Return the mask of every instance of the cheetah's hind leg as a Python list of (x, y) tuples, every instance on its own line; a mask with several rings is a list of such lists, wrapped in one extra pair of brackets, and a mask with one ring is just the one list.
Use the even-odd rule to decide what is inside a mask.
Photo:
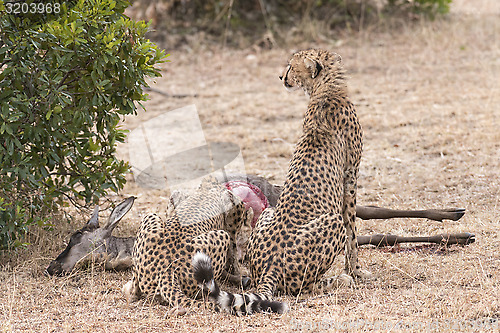
[(159, 278), (159, 282), (157, 287), (157, 291), (160, 297), (160, 302), (171, 307), (171, 310), (167, 313), (171, 316), (180, 316), (186, 314), (189, 310), (194, 308), (198, 303), (189, 297), (182, 291), (178, 275), (173, 267), (171, 265), (162, 268)]
[[(172, 266), (162, 268), (159, 278), (159, 282), (157, 288), (157, 294), (160, 298), (160, 303), (171, 306), (172, 308), (168, 313), (175, 316), (183, 315), (187, 313), (189, 308), (191, 308), (195, 305), (194, 301), (186, 296), (182, 291), (179, 285), (177, 277)], [(140, 299), (142, 293), (139, 288), (134, 272), (133, 278), (124, 285), (122, 289), (122, 292), (127, 302), (134, 302)]]
[[(251, 281), (249, 277), (242, 277), (239, 272), (240, 272), (237, 261), (234, 255), (231, 255), (232, 246), (230, 234), (223, 230), (214, 230), (195, 237), (193, 241), (194, 250), (192, 254), (193, 255), (198, 252), (206, 253), (211, 259), (214, 270), (215, 279), (220, 280), (225, 280), (236, 286), (242, 286), (244, 290), (249, 287)], [(229, 272), (228, 267), (232, 267), (235, 274)]]

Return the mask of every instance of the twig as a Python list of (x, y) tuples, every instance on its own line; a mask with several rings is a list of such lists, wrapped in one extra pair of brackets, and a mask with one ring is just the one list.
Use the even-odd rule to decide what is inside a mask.
[(265, 25), (267, 30), (270, 34), (273, 39), (274, 39), (273, 33), (271, 27), (271, 23), (267, 14), (267, 11), (265, 7), (264, 0), (259, 0), (259, 3), (263, 17)]
[(229, 30), (229, 26), (232, 14), (233, 4), (234, 4), (234, 0), (230, 0), (228, 14), (226, 25), (224, 33), (222, 49), (224, 51), (226, 46), (227, 38), (227, 31)]

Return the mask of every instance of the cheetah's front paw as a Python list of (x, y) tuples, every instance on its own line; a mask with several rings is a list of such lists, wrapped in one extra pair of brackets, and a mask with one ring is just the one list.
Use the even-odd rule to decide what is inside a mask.
[(138, 300), (139, 298), (138, 293), (139, 295), (138, 289), (136, 285), (134, 280), (130, 280), (123, 286), (122, 291), (123, 294), (128, 303), (134, 302)]
[(172, 308), (167, 312), (166, 316), (171, 317), (181, 317), (187, 314), (188, 311), (189, 310), (183, 307), (177, 306)]

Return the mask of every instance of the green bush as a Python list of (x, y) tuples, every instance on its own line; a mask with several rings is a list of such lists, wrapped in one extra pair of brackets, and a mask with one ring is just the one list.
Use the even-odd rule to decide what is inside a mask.
[(326, 28), (331, 29), (343, 28), (347, 26), (355, 27), (365, 21), (376, 22), (389, 17), (406, 17), (409, 13), (412, 18), (429, 17), (433, 18), (438, 15), (448, 13), (451, 0), (282, 0), (250, 1), (215, 0), (133, 0), (135, 12), (149, 17), (140, 16), (146, 19), (152, 19), (158, 29), (152, 34), (160, 40), (161, 33), (165, 30), (181, 33), (195, 32), (202, 30), (217, 35), (225, 33), (228, 27), (248, 36), (259, 35), (266, 29), (277, 30), (274, 32), (287, 31), (305, 21), (313, 21), (322, 22)]
[[(0, 0), (0, 248), (12, 248), (23, 244), (23, 235), (30, 224), (47, 225), (46, 215), (67, 201), (91, 203), (110, 190), (117, 191), (124, 185), (128, 164), (115, 158), (116, 143), (124, 141), (126, 131), (119, 129), (120, 116), (136, 113), (135, 101), (142, 101), (146, 99), (143, 89), (146, 77), (160, 75), (157, 65), (167, 56), (143, 36), (149, 27), (145, 22), (134, 22), (122, 14), (129, 3), (123, 0), (88, 0), (62, 1), (53, 0), (51, 4), (60, 3), (60, 12), (51, 14), (15, 15), (7, 13), (5, 4)], [(50, 3), (45, 1), (28, 0), (27, 3)]]
[(388, 0), (387, 5), (388, 9), (392, 9), (398, 11), (410, 11), (413, 13), (426, 16), (430, 18), (434, 18), (438, 15), (445, 14), (449, 12), (451, 0)]

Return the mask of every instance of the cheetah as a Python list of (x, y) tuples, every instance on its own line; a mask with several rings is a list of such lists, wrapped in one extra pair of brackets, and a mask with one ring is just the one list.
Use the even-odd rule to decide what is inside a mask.
[[(210, 291), (209, 298), (230, 313), (249, 314), (263, 309), (269, 311), (281, 313), (288, 309), (287, 304), (278, 302), (269, 305), (276, 291), (294, 295), (319, 288), (324, 290), (340, 283), (350, 285), (354, 277), (371, 278), (371, 273), (360, 268), (358, 263), (355, 219), (356, 197), (358, 173), (362, 149), (362, 131), (353, 106), (348, 97), (341, 57), (337, 54), (322, 50), (311, 49), (294, 53), (280, 78), (287, 90), (302, 88), (310, 99), (303, 121), (303, 132), (297, 144), (290, 163), (285, 183), (275, 209), (269, 208), (262, 213), (249, 239), (247, 251), (252, 281), (257, 288), (256, 293), (234, 294), (220, 291), (210, 278), (212, 256), (199, 253), (192, 264), (199, 283)], [(322, 279), (323, 275), (331, 268), (335, 258), (345, 248), (346, 261), (343, 273), (336, 278)]]
[(197, 252), (202, 252), (210, 256), (213, 270), (213, 279), (226, 278), (233, 282), (241, 280), (238, 264), (235, 258), (237, 234), (243, 224), (248, 224), (253, 218), (253, 209), (246, 209), (242, 201), (219, 183), (214, 177), (203, 180), (199, 188), (194, 194), (177, 200), (175, 207), (165, 221), (156, 214), (149, 214), (143, 219), (134, 245), (132, 257), (133, 267), (133, 277), (123, 288), (123, 292), (128, 301), (134, 301), (143, 296), (158, 296), (161, 303), (168, 305), (179, 314), (184, 314), (188, 309), (198, 305), (194, 299), (201, 296), (192, 272), (191, 261)]

